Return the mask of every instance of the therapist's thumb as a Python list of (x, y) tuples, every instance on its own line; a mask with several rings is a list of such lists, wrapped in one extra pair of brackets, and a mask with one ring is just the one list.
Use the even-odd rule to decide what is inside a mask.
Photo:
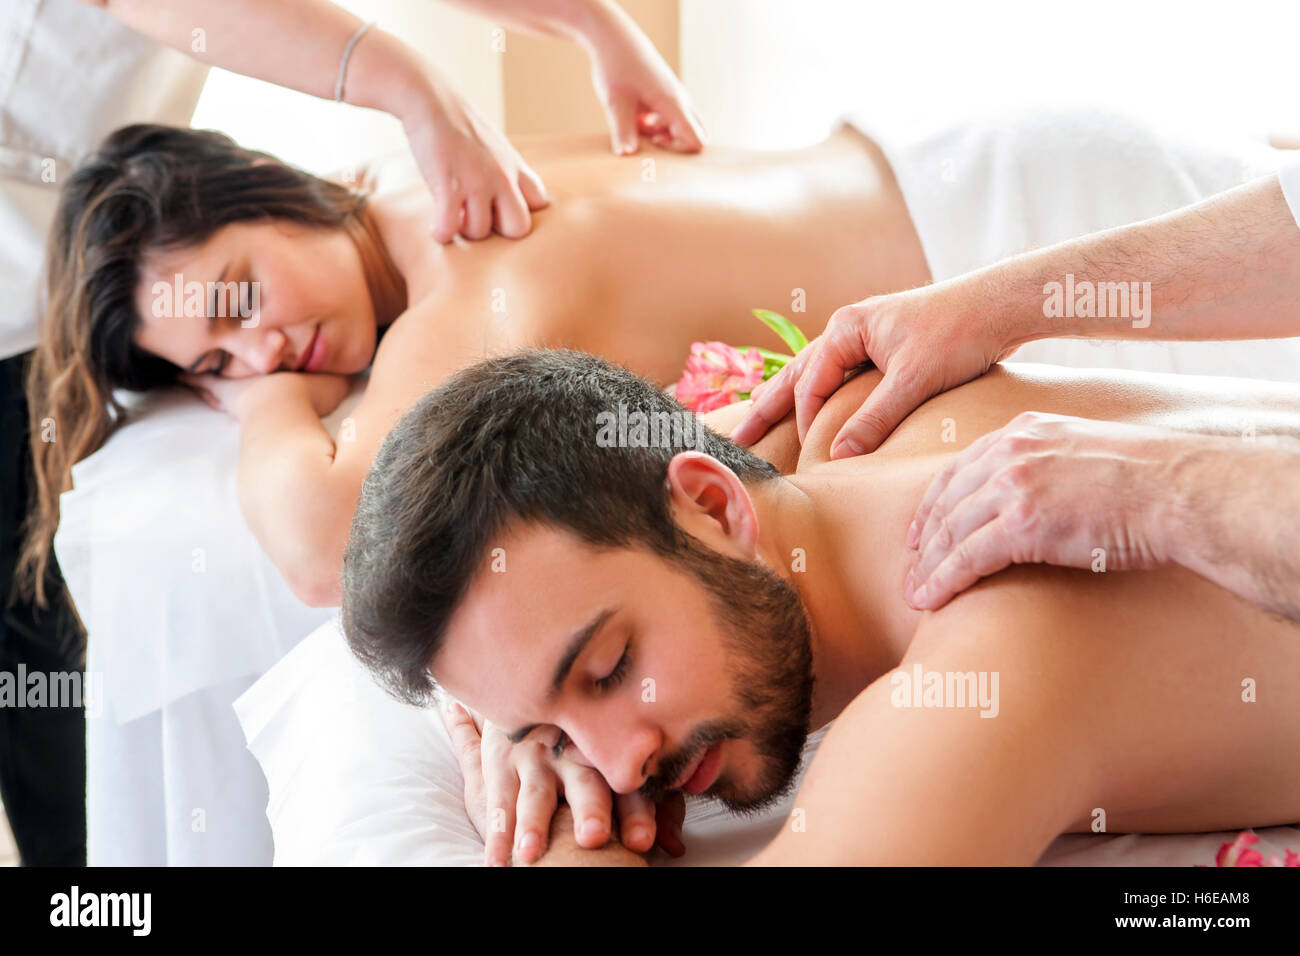
[(831, 458), (836, 459), (874, 452), (901, 421), (927, 397), (913, 394), (899, 375), (887, 373), (858, 410), (842, 426), (831, 446)]
[(607, 120), (611, 135), (611, 149), (617, 155), (627, 155), (637, 152), (639, 145), (639, 133), (637, 125), (638, 102), (635, 97), (622, 92), (616, 92), (611, 94), (606, 105)]

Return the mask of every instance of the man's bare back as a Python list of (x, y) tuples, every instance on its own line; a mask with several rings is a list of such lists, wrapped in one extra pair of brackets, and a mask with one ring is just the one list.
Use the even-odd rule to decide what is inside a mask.
[[(892, 667), (867, 687), (847, 668), (838, 687), (823, 687), (815, 726), (839, 713), (795, 802), (812, 818), (858, 821), (856, 825), (781, 834), (759, 862), (817, 858), (883, 862), (1033, 862), (1055, 835), (1068, 830), (1175, 832), (1290, 823), (1300, 819), (1300, 771), (1291, 758), (1300, 748), (1300, 634), (1295, 626), (1180, 568), (1122, 573), (1023, 566), (996, 575), (933, 614), (913, 611), (901, 597), (911, 555), (904, 542), (908, 524), (930, 480), (948, 457), (1026, 409), (1227, 434), (1252, 433), (1258, 441), (1300, 432), (1300, 394), (1288, 386), (1189, 377), (1075, 372), (1050, 366), (1004, 367), (922, 405), (873, 455), (829, 463), (829, 442), (881, 377), (868, 371), (840, 390), (815, 422), (801, 451), (789, 420), (754, 449), (787, 470), (798, 453), (790, 481), (812, 498), (830, 531), (806, 557), (809, 575), (828, 566), (848, 579), (857, 604), (845, 610), (809, 608), (826, 636), (850, 620), (870, 621)], [(997, 674), (997, 717), (984, 720), (977, 708), (910, 706), (913, 674)], [(710, 422), (724, 430), (742, 411), (735, 407)]]
[(422, 184), (399, 166), (373, 201), (385, 242), (406, 279), (411, 306), (381, 342), (373, 374), (386, 374), (387, 352), (406, 353), (422, 340), (445, 341), (451, 326), (461, 327), (460, 354), (446, 357), (460, 365), (497, 351), (526, 346), (562, 346), (596, 353), (665, 384), (676, 379), (693, 340), (708, 339), (781, 347), (749, 313), (755, 307), (792, 313), (810, 337), (820, 332), (832, 312), (848, 301), (929, 282), (929, 272), (897, 184), (880, 148), (847, 126), (820, 144), (800, 150), (769, 152), (717, 149), (691, 158), (659, 151), (632, 159), (612, 157), (598, 138), (546, 138), (520, 144), (527, 159), (545, 178), (556, 202), (536, 216), (534, 233), (525, 244), (499, 238), (443, 247), (429, 241), (425, 228), (431, 202)]

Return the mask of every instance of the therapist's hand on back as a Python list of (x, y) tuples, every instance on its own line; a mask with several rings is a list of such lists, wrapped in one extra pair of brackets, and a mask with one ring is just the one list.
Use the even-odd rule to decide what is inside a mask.
[(616, 810), (621, 845), (637, 854), (646, 853), (657, 844), (675, 857), (684, 853), (680, 830), (685, 808), (680, 794), (674, 794), (657, 806), (639, 794), (615, 794), (598, 771), (563, 754), (556, 756), (542, 733), (537, 731), (514, 745), (502, 729), (486, 721), (480, 730), (472, 715), (456, 701), (448, 701), (441, 712), (464, 775), (466, 808), (472, 822), (484, 840), (486, 862), (490, 865), (508, 865), (512, 860), (535, 864), (547, 850), (552, 821), (562, 795), (572, 811), (574, 838), (581, 849), (598, 850), (611, 841)]
[(658, 147), (689, 153), (701, 151), (706, 141), (706, 133), (685, 89), (650, 41), (622, 10), (613, 4), (592, 4), (593, 14), (582, 38), (591, 59), (593, 85), (606, 114), (613, 152), (620, 155), (636, 153), (642, 135)]
[[(421, 171), (435, 197), (434, 239), (448, 243), (459, 233), (469, 239), (484, 239), (494, 231), (511, 239), (527, 235), (531, 229), (531, 213), (550, 203), (541, 178), (530, 168), (510, 142), (479, 114), (431, 64), (424, 64), (420, 96), (400, 112), (407, 136)], [(613, 151), (621, 155), (636, 152), (641, 135), (660, 147), (686, 152), (698, 152), (704, 144), (704, 132), (685, 89), (643, 32), (616, 4), (597, 0), (571, 5), (573, 12), (565, 16), (547, 14), (542, 4), (529, 21), (522, 4), (463, 2), (472, 8), (479, 7), (483, 13), (522, 17), (524, 26), (569, 36), (584, 47), (590, 57), (594, 87), (607, 115)]]
[(739, 444), (750, 445), (794, 408), (801, 443), (818, 411), (843, 382), (846, 374), (870, 362), (883, 372), (883, 379), (855, 414), (844, 423), (831, 444), (832, 459), (873, 452), (908, 414), (934, 395), (978, 377), (1023, 342), (1010, 340), (991, 318), (969, 307), (974, 300), (969, 291), (950, 282), (888, 295), (871, 297), (835, 311), (822, 334), (810, 342), (785, 368), (754, 391), (754, 405), (730, 437)]
[(936, 610), (973, 583), (1014, 563), (1046, 563), (1101, 572), (1155, 568), (1176, 559), (1174, 472), (1181, 451), (1204, 439), (1155, 428), (1029, 412), (979, 439), (949, 461), (931, 483), (910, 525), (906, 544), (916, 552), (904, 585), (904, 598), (917, 609)]

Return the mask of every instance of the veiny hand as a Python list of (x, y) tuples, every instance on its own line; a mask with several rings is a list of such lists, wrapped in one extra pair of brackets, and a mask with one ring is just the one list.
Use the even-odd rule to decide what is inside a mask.
[(458, 233), (471, 240), (484, 239), (494, 231), (508, 238), (520, 238), (531, 232), (531, 212), (546, 207), (550, 201), (540, 177), (529, 167), (505, 136), (497, 130), (433, 68), (427, 65), (425, 94), (402, 117), (409, 145), (434, 198), (436, 211), (431, 233), (438, 242), (450, 242)]
[(557, 757), (552, 752), (554, 741), (537, 731), (518, 744), (511, 744), (504, 731), (487, 721), (481, 731), (466, 708), (450, 700), (441, 713), (460, 763), (465, 782), (465, 800), (470, 819), (484, 840), (488, 865), (509, 865), (513, 851), (522, 862), (533, 863), (545, 852), (552, 819), (561, 794), (572, 809), (576, 842), (584, 848), (597, 849), (610, 840), (613, 809), (617, 808), (621, 841), (628, 849), (644, 854), (657, 843), (675, 857), (684, 853), (680, 829), (685, 809), (680, 793), (657, 807), (639, 794), (614, 794), (598, 771), (564, 755)]
[(692, 154), (701, 150), (707, 138), (702, 124), (691, 103), (689, 94), (645, 35), (624, 13), (610, 5), (586, 38), (591, 61), (593, 85), (606, 113), (614, 154), (625, 155), (636, 153), (640, 136), (647, 136), (656, 146)]
[(1160, 429), (1029, 412), (984, 436), (954, 457), (931, 483), (908, 531), (907, 545), (918, 552), (905, 582), (904, 598), (915, 608), (933, 611), (978, 580), (1014, 563), (1042, 563), (1097, 570), (1148, 569), (1172, 560), (1170, 544), (1163, 533), (1162, 509), (1171, 499), (1172, 478), (1166, 473), (1178, 450), (1198, 438)]
[(824, 333), (809, 343), (786, 367), (754, 391), (755, 405), (730, 437), (739, 444), (750, 445), (794, 408), (801, 443), (818, 412), (849, 372), (869, 362), (882, 371), (883, 379), (855, 414), (844, 423), (831, 445), (832, 459), (873, 452), (906, 416), (934, 395), (977, 377), (1020, 345), (995, 330), (990, 323), (967, 318), (977, 312), (963, 285), (947, 283), (884, 296), (871, 297), (835, 311)]
[(274, 372), (270, 374), (231, 378), (211, 373), (196, 374), (182, 373), (177, 377), (181, 383), (197, 393), (201, 399), (218, 411), (225, 411), (238, 419), (249, 403), (250, 397), (259, 400), (269, 395), (283, 394), (283, 390), (304, 390), (316, 414), (320, 417), (327, 415), (337, 407), (350, 390), (350, 377), (329, 373)]

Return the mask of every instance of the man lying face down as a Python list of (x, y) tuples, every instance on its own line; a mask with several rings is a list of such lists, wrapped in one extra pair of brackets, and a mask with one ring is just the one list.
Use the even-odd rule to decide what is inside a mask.
[[(1185, 410), (1203, 424), (1212, 401), (1180, 384), (1130, 385), (1074, 377), (1068, 395), (1045, 373), (998, 371), (923, 405), (873, 456), (831, 463), (825, 447), (844, 419), (835, 408), (856, 409), (880, 375), (868, 372), (846, 385), (813, 425), (791, 475), (705, 429), (611, 430), (611, 418), (687, 414), (653, 385), (592, 355), (530, 350), (466, 368), (420, 400), (386, 439), (363, 489), (344, 563), (343, 627), (353, 650), (388, 690), (409, 703), (430, 704), (438, 685), (519, 739), (536, 732), (598, 770), (616, 793), (703, 793), (742, 813), (768, 805), (791, 787), (808, 730), (835, 719), (797, 798), (803, 826), (785, 829), (756, 860), (765, 863), (1030, 863), (1065, 829), (1181, 831), (1275, 824), (1300, 819), (1300, 770), (1282, 756), (1300, 748), (1300, 643), (1294, 628), (1180, 568), (1119, 576), (1024, 566), (996, 575), (933, 614), (914, 611), (902, 600), (902, 582), (916, 555), (905, 544), (907, 523), (933, 473), (963, 444), (944, 440), (940, 422), (957, 422), (966, 444), (1029, 407), (1119, 419), (1159, 410), (1168, 422)], [(1248, 704), (1242, 699), (1241, 676), (1270, 674), (1277, 687)]]

